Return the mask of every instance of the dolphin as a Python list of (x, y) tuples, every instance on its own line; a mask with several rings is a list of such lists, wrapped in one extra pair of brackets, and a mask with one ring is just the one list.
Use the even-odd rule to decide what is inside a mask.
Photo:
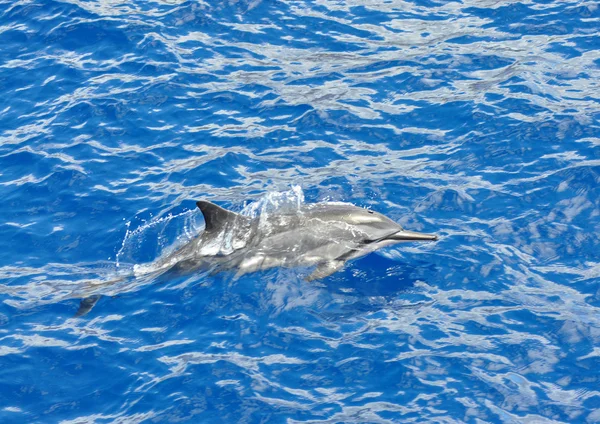
[(265, 214), (252, 218), (227, 210), (206, 200), (196, 202), (205, 219), (205, 230), (187, 244), (160, 261), (158, 268), (169, 268), (169, 272), (188, 273), (200, 269), (211, 269), (215, 271), (234, 270), (236, 279), (245, 274), (277, 267), (316, 267), (305, 280), (310, 281), (324, 278), (343, 268), (346, 262), (366, 255), (381, 248), (403, 242), (414, 241), (436, 241), (438, 236), (405, 230), (398, 223), (379, 213), (349, 204), (333, 203), (305, 204), (296, 209), (272, 214)]
[[(271, 214), (262, 214), (255, 218), (248, 217), (223, 208), (206, 200), (195, 202), (204, 216), (205, 228), (196, 237), (166, 256), (147, 266), (137, 266), (137, 276), (167, 275), (181, 275), (200, 270), (208, 270), (214, 273), (224, 271), (235, 271), (234, 280), (245, 274), (277, 267), (315, 267), (305, 280), (311, 281), (325, 278), (342, 269), (347, 261), (355, 259), (387, 246), (409, 241), (434, 241), (438, 239), (436, 235), (408, 231), (388, 217), (371, 210), (344, 203), (326, 203), (306, 204), (294, 209)], [(83, 299), (75, 316), (79, 317), (88, 313), (101, 298), (97, 294)], [(122, 278), (107, 283), (119, 282)]]

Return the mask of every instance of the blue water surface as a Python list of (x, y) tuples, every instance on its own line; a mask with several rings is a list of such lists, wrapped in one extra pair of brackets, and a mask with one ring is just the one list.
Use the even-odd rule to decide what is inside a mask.
[[(176, 422), (317, 423), (482, 422), (600, 423), (600, 7), (597, 1), (564, 0), (362, 1), (0, 0), (0, 407), (1, 423), (107, 423)], [(347, 202), (383, 213), (410, 230), (437, 233), (438, 243), (397, 245), (347, 264), (344, 270), (318, 282), (305, 282), (306, 270), (276, 268), (234, 279), (231, 273), (200, 273), (168, 279), (136, 277), (132, 273), (202, 231), (203, 219), (193, 202), (205, 198), (239, 213), (272, 213), (283, 205), (332, 201)], [(87, 316), (74, 317), (81, 298), (103, 296)]]

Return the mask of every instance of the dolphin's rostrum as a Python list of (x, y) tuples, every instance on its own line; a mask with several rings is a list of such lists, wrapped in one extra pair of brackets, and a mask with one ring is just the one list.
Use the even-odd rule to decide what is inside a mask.
[(383, 215), (373, 211), (347, 204), (335, 203), (305, 204), (291, 211), (262, 215), (252, 218), (238, 214), (207, 201), (198, 201), (197, 205), (205, 218), (205, 230), (190, 242), (160, 261), (159, 268), (167, 268), (178, 273), (186, 273), (199, 269), (236, 270), (236, 278), (247, 273), (277, 267), (317, 267), (306, 279), (309, 281), (326, 277), (341, 269), (347, 261), (363, 256), (383, 247), (407, 241), (436, 241), (438, 236), (404, 230), (400, 225)]

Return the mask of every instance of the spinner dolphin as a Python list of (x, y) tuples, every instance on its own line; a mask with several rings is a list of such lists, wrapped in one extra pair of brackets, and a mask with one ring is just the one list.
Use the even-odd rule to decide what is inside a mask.
[[(324, 278), (343, 268), (346, 262), (366, 255), (381, 248), (403, 242), (418, 241), (436, 241), (438, 236), (405, 230), (399, 224), (379, 213), (349, 204), (333, 203), (306, 204), (292, 210), (269, 214), (263, 214), (253, 218), (230, 211), (208, 201), (197, 201), (197, 205), (204, 217), (206, 227), (194, 238), (172, 253), (145, 267), (141, 275), (147, 274), (179, 275), (201, 270), (209, 270), (213, 272), (230, 271), (235, 272), (235, 279), (245, 274), (277, 267), (314, 267), (313, 272), (304, 279), (310, 281)], [(99, 294), (83, 299), (76, 316), (82, 316), (89, 312), (100, 299)]]
[(236, 277), (252, 272), (278, 267), (317, 267), (306, 279), (309, 281), (324, 278), (341, 269), (347, 261), (355, 259), (387, 246), (408, 241), (436, 241), (438, 236), (405, 230), (398, 224), (380, 213), (348, 204), (330, 203), (307, 204), (288, 212), (262, 215), (254, 219), (225, 209), (208, 201), (198, 201), (197, 205), (205, 218), (206, 229), (193, 240), (162, 260), (161, 268), (171, 264), (170, 270), (179, 273), (188, 273), (198, 269), (233, 270)]

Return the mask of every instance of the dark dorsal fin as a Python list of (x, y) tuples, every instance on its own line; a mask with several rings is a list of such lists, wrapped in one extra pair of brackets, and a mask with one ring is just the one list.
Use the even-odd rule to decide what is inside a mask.
[(210, 232), (222, 228), (227, 222), (231, 222), (241, 216), (236, 213), (225, 209), (217, 205), (207, 201), (197, 201), (196, 204), (203, 214), (205, 221), (205, 230)]

